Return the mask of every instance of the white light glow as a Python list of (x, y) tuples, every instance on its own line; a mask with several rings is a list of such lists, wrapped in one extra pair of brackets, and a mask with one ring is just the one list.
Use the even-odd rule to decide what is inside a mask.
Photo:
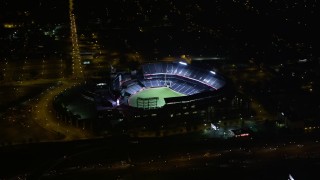
[(290, 173), (289, 176), (289, 180), (294, 180), (294, 179)]
[(217, 127), (213, 124), (211, 122), (211, 127), (212, 129), (217, 130)]
[(302, 59), (298, 60), (298, 62), (303, 63), (307, 62), (307, 59)]
[(98, 83), (97, 86), (101, 86), (106, 85), (106, 83)]
[(209, 72), (215, 75), (216, 73), (213, 71), (211, 71)]
[(184, 62), (182, 62), (180, 61), (179, 64), (186, 65), (188, 64)]

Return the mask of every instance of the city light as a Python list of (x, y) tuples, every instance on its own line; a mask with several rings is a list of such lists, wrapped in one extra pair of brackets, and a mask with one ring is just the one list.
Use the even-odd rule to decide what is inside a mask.
[(182, 62), (180, 61), (179, 64), (186, 65), (188, 64), (184, 62)]
[(251, 135), (248, 133), (241, 133), (243, 134), (235, 135), (235, 137), (245, 137)]
[[(316, 169), (320, 154), (320, 113), (319, 73), (320, 57), (316, 43), (318, 6), (316, 1), (309, 2), (298, 0), (287, 1), (271, 0), (261, 4), (250, 1), (235, 0), (225, 3), (216, 1), (193, 1), (156, 0), (112, 1), (79, 1), (75, 0), (57, 1), (30, 1), (22, 3), (12, 0), (1, 0), (0, 48), (0, 125), (1, 177), (10, 179), (63, 178), (77, 179), (86, 176), (95, 179), (103, 177), (107, 179), (131, 177), (134, 170), (135, 179), (187, 179), (192, 176), (201, 179), (214, 176), (229, 179), (257, 179), (261, 178), (294, 180), (299, 176), (308, 179), (318, 176)], [(41, 162), (50, 162), (43, 169)], [(224, 21), (226, 15), (230, 21)], [(288, 28), (291, 33), (284, 33)]]
[(108, 85), (106, 83), (98, 83), (97, 86), (101, 86)]
[(211, 127), (213, 130), (217, 130), (217, 127), (213, 124), (211, 122)]
[(289, 180), (294, 180), (294, 179), (290, 173), (289, 176)]

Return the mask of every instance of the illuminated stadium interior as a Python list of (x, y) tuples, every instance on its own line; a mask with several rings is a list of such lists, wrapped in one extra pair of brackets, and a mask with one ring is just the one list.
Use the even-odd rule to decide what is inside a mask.
[(189, 65), (184, 62), (175, 62), (171, 63), (162, 62), (158, 63), (142, 64), (142, 75), (137, 77), (136, 79), (132, 79), (122, 84), (122, 94), (124, 100), (129, 106), (147, 109), (150, 108), (158, 108), (164, 106), (166, 103), (166, 99), (184, 96), (190, 96), (206, 92), (215, 91), (221, 88), (225, 85), (224, 79), (215, 72), (202, 69)]
[(144, 107), (146, 108), (161, 107), (165, 105), (165, 101), (164, 98), (177, 97), (181, 96), (185, 96), (186, 95), (177, 92), (167, 87), (159, 87), (155, 88), (148, 88), (140, 91), (135, 94), (131, 95), (128, 101), (129, 105), (135, 107)]

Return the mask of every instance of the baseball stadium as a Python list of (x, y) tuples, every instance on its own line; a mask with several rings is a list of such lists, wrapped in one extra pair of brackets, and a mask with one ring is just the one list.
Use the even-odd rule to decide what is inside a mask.
[[(85, 128), (89, 128), (99, 132), (112, 131), (130, 132), (137, 133), (132, 136), (140, 136), (140, 132), (157, 133), (153, 136), (168, 136), (165, 134), (170, 132), (179, 133), (183, 133), (195, 130), (199, 130), (205, 125), (210, 123), (219, 116), (219, 107), (227, 103), (229, 97), (227, 80), (217, 72), (212, 69), (204, 69), (194, 66), (183, 61), (176, 61), (172, 62), (159, 62), (142, 64), (139, 69), (132, 71), (125, 71), (111, 72), (109, 80), (100, 79), (99, 81), (80, 87), (72, 92), (73, 98), (65, 94), (61, 94), (55, 102), (55, 106), (59, 115), (64, 120), (78, 127)], [(73, 104), (70, 99), (75, 99)]]
[(204, 70), (190, 65), (184, 62), (180, 61), (178, 62), (169, 62), (151, 63), (142, 65), (142, 69), (141, 74), (137, 74), (135, 78), (127, 78), (123, 80), (123, 77), (118, 77), (120, 87), (121, 91), (121, 102), (126, 105), (137, 108), (149, 109), (160, 108), (168, 104), (174, 104), (175, 102), (183, 100), (192, 101), (193, 97), (197, 97), (206, 92), (213, 92), (222, 88), (225, 84), (224, 78), (213, 71)]

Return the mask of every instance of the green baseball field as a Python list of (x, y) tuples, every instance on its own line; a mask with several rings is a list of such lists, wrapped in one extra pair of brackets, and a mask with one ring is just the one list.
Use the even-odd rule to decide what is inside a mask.
[[(145, 101), (139, 104), (144, 104), (144, 108), (155, 107), (161, 107), (165, 105), (165, 103), (164, 98), (173, 97), (185, 96), (186, 95), (177, 92), (167, 87), (161, 87), (157, 88), (149, 88), (141, 91), (133, 95), (131, 95), (128, 101), (129, 105), (135, 107), (139, 107), (138, 104), (138, 100), (143, 101)], [(156, 100), (150, 100), (150, 98), (152, 99), (158, 97), (158, 99)], [(157, 101), (156, 103), (153, 101)], [(154, 102), (149, 102), (152, 101)], [(149, 107), (148, 105), (149, 103)]]

